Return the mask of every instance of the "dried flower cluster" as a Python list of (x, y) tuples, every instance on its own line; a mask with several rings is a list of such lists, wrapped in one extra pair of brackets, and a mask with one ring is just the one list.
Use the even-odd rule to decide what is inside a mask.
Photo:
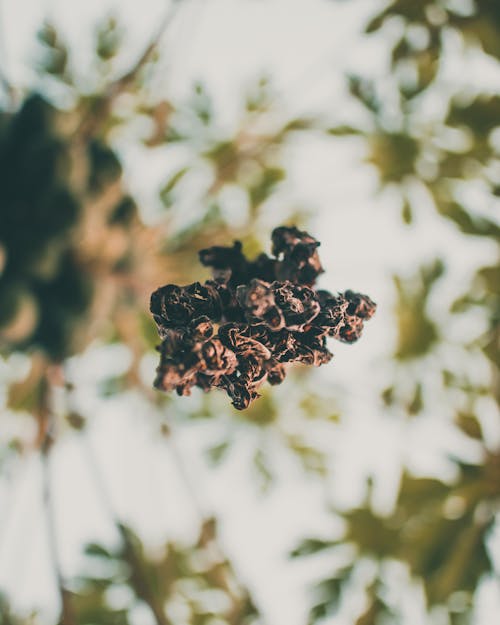
[(207, 391), (214, 387), (225, 389), (237, 409), (244, 409), (259, 395), (257, 389), (266, 380), (273, 385), (281, 383), (286, 375), (285, 364), (295, 362), (318, 366), (333, 358), (325, 343), (328, 336), (350, 343), (360, 338), (364, 321), (373, 315), (376, 307), (369, 297), (350, 291), (335, 295), (325, 290), (315, 290), (313, 286), (319, 274), (323, 272), (317, 250), (320, 243), (308, 234), (293, 227), (278, 227), (272, 233), (272, 258), (263, 253), (251, 262), (244, 256), (240, 242), (236, 241), (232, 247), (212, 247), (199, 252), (200, 262), (213, 269), (213, 279), (184, 286), (169, 284), (152, 293), (150, 306), (162, 340), (159, 350), (161, 357), (154, 386), (165, 391), (176, 390), (179, 395), (188, 395), (194, 385)]

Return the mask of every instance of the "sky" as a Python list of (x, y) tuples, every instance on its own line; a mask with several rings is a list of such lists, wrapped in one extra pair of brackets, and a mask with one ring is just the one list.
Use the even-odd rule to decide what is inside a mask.
[[(448, 285), (450, 300), (479, 262), (493, 259), (493, 250), (458, 236), (447, 222), (437, 222), (429, 205), (422, 199), (416, 227), (404, 230), (397, 217), (400, 208), (395, 195), (378, 193), (375, 171), (362, 164), (363, 146), (355, 141), (308, 137), (290, 151), (289, 201), (308, 206), (312, 212), (310, 232), (322, 241), (321, 253), (326, 272), (321, 286), (335, 290), (352, 289), (368, 293), (379, 303), (377, 315), (356, 347), (336, 345), (334, 365), (321, 373), (326, 383), (342, 389), (351, 418), (332, 435), (324, 432), (335, 474), (348, 476), (326, 486), (340, 507), (359, 504), (364, 496), (363, 483), (368, 470), (376, 474), (374, 506), (382, 512), (390, 510), (403, 460), (417, 472), (428, 471), (451, 479), (451, 465), (443, 459), (443, 451), (455, 451), (472, 460), (478, 457), (478, 450), (429, 416), (411, 427), (387, 416), (377, 402), (378, 389), (388, 372), (379, 367), (393, 347), (395, 334), (391, 321), (394, 298), (389, 277), (393, 272), (411, 272), (421, 259), (445, 253), (450, 270)], [(207, 423), (178, 427), (174, 447), (157, 437), (138, 398), (128, 397), (105, 402), (95, 395), (95, 381), (127, 357), (97, 346), (69, 364), (81, 393), (77, 400), (95, 415), (87, 440), (101, 467), (113, 510), (123, 519), (131, 521), (154, 545), (170, 535), (188, 538), (195, 534), (196, 505), (220, 515), (223, 541), (242, 578), (254, 592), (269, 625), (303, 625), (309, 604), (308, 585), (329, 563), (289, 563), (284, 556), (305, 535), (326, 535), (342, 531), (337, 521), (323, 510), (324, 486), (304, 476), (277, 442), (272, 457), (280, 479), (268, 497), (259, 496), (245, 466), (251, 443), (242, 428), (236, 450), (220, 470), (207, 471), (203, 451), (209, 437), (216, 443), (225, 435), (223, 422), (219, 431)], [(165, 85), (179, 99), (189, 94), (193, 81), (203, 77), (229, 130), (236, 121), (241, 100), (234, 96), (263, 74), (272, 76), (281, 102), (290, 114), (323, 112), (335, 125), (350, 115), (343, 74), (353, 70), (377, 77), (387, 71), (387, 59), (380, 42), (366, 40), (360, 33), (362, 24), (378, 1), (330, 2), (323, 0), (184, 0), (165, 39)], [(5, 65), (8, 77), (16, 84), (30, 83), (33, 34), (47, 12), (61, 28), (84, 67), (88, 60), (92, 29), (109, 7), (128, 28), (124, 66), (142, 50), (165, 12), (163, 1), (4, 0), (0, 4)], [(0, 535), (0, 587), (8, 588), (17, 606), (40, 606), (50, 619), (55, 604), (47, 600), (54, 590), (48, 566), (40, 487), (40, 461), (35, 457), (0, 487), (0, 509), (11, 509)], [(79, 547), (88, 539), (114, 540), (113, 526), (86, 471), (85, 451), (77, 437), (68, 436), (53, 457), (60, 555), (66, 575), (75, 574), (80, 564)], [(124, 154), (130, 188), (147, 202), (151, 200), (168, 164), (161, 156), (144, 164), (145, 155), (138, 149)], [(491, 610), (500, 609), (498, 596), (490, 590), (482, 601), (478, 625), (491, 625)], [(420, 590), (413, 588), (407, 625), (422, 623)], [(177, 466), (179, 456), (190, 483), (196, 487), (196, 504), (186, 493), (186, 486)], [(482, 67), (472, 80), (497, 78), (494, 69)], [(463, 81), (457, 67), (448, 67), (450, 79)], [(364, 382), (361, 390), (352, 386), (353, 373)], [(346, 615), (339, 615), (330, 624), (342, 625)], [(138, 625), (147, 625), (147, 617), (139, 614)]]

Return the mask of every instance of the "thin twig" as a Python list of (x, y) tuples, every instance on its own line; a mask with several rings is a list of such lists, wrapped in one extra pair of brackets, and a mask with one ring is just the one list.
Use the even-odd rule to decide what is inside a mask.
[(136, 594), (150, 609), (157, 625), (174, 625), (166, 615), (162, 605), (158, 601), (148, 584), (147, 577), (142, 561), (137, 552), (137, 548), (127, 527), (121, 522), (112, 505), (110, 495), (101, 473), (95, 453), (85, 430), (80, 433), (80, 441), (86, 457), (86, 464), (92, 477), (95, 489), (102, 505), (118, 530), (123, 546), (125, 558), (131, 569), (131, 584)]
[(61, 612), (59, 621), (60, 625), (76, 625), (70, 591), (67, 590), (65, 580), (61, 568), (57, 542), (54, 498), (51, 481), (50, 468), (50, 455), (54, 439), (53, 426), (53, 416), (50, 404), (51, 384), (47, 376), (45, 376), (42, 383), (37, 414), (40, 429), (43, 433), (40, 449), (42, 468), (43, 500), (47, 524), (47, 536), (49, 552), (54, 576), (56, 582), (61, 605)]
[(107, 94), (108, 98), (113, 98), (120, 93), (134, 80), (138, 73), (151, 57), (157, 49), (163, 37), (176, 16), (182, 0), (171, 0), (171, 4), (169, 8), (161, 22), (155, 35), (136, 62), (133, 67), (110, 85), (107, 90)]
[(160, 23), (156, 33), (132, 67), (120, 77), (110, 83), (95, 105), (82, 120), (76, 132), (82, 140), (86, 140), (95, 133), (100, 124), (106, 119), (116, 98), (124, 92), (136, 78), (140, 71), (158, 49), (161, 41), (176, 16), (182, 0), (171, 0), (169, 8)]
[(217, 537), (215, 528), (213, 526), (213, 517), (205, 513), (200, 499), (183, 461), (173, 437), (173, 431), (170, 423), (167, 427), (161, 428), (166, 440), (173, 460), (176, 466), (179, 476), (184, 483), (186, 491), (190, 497), (202, 530), (200, 540), (200, 544), (206, 549), (214, 564), (224, 563), (224, 566), (217, 569), (217, 581), (224, 589), (230, 598), (232, 603), (231, 607), (226, 616), (230, 625), (237, 625), (241, 619), (243, 611), (251, 600), (251, 593), (239, 580)]

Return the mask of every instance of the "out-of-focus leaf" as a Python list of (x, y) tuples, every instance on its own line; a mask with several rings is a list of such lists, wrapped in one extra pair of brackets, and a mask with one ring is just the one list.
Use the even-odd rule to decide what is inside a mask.
[(405, 224), (410, 225), (413, 221), (413, 213), (411, 204), (408, 198), (404, 198), (403, 201), (401, 212), (402, 219)]
[(476, 136), (485, 137), (495, 128), (500, 126), (500, 96), (479, 96), (468, 104), (462, 104), (456, 101), (451, 103), (446, 123), (451, 126), (464, 126), (470, 129)]
[(408, 411), (410, 415), (415, 415), (422, 411), (423, 407), (423, 393), (422, 386), (420, 383), (416, 383), (414, 394), (408, 406)]
[(218, 444), (207, 449), (207, 455), (210, 461), (214, 465), (218, 465), (223, 461), (227, 454), (230, 448), (231, 444), (231, 440), (226, 440)]
[(204, 152), (203, 156), (213, 164), (216, 172), (217, 180), (222, 182), (226, 182), (233, 179), (238, 169), (240, 157), (237, 145), (235, 145), (233, 141), (222, 141), (212, 146), (211, 148)]
[(498, 368), (500, 368), (500, 323), (497, 319), (495, 322), (495, 327), (491, 331), (487, 333), (482, 349), (483, 352), (490, 361)]
[(407, 97), (410, 98), (414, 97), (429, 87), (436, 77), (439, 69), (439, 58), (436, 50), (422, 50), (412, 54), (412, 59), (416, 72), (416, 80), (414, 85), (405, 87), (401, 87)]
[(242, 413), (238, 413), (238, 415), (251, 423), (262, 426), (265, 426), (275, 422), (279, 415), (279, 408), (273, 398), (273, 391), (270, 389), (263, 389), (262, 395), (258, 402), (254, 402), (245, 412), (244, 415)]
[(44, 376), (44, 363), (42, 359), (37, 358), (32, 360), (32, 365), (28, 376), (24, 379), (10, 384), (8, 388), (7, 404), (11, 410), (33, 412), (39, 406), (40, 400), (45, 390), (46, 382)]
[(252, 185), (248, 188), (248, 193), (250, 201), (252, 207), (255, 207), (267, 200), (274, 191), (277, 186), (286, 176), (286, 172), (281, 168), (270, 168), (272, 167), (263, 169), (257, 182)]
[(171, 175), (167, 181), (163, 186), (160, 191), (160, 198), (163, 204), (166, 208), (170, 208), (172, 206), (173, 202), (172, 192), (180, 181), (184, 178), (186, 174), (190, 171), (190, 167), (186, 166), (178, 170)]
[(313, 624), (337, 613), (340, 607), (343, 588), (348, 582), (350, 576), (353, 570), (353, 566), (349, 565), (337, 570), (334, 575), (323, 580), (315, 585), (313, 589), (314, 604), (309, 613), (309, 623)]
[(194, 86), (194, 91), (191, 103), (192, 109), (205, 126), (211, 122), (213, 115), (213, 104), (210, 96), (203, 83), (197, 81)]
[(462, 30), (465, 36), (473, 43), (479, 43), (483, 49), (485, 53), (494, 57), (500, 60), (500, 25), (497, 17), (496, 21), (491, 19), (491, 11), (495, 11), (494, 2), (490, 2), (491, 7), (486, 8), (485, 14), (478, 16), (467, 21)]
[(362, 77), (355, 75), (348, 75), (348, 84), (350, 93), (369, 111), (376, 114), (379, 112), (381, 105), (372, 82), (362, 78)]
[(395, 390), (394, 386), (389, 386), (382, 390), (381, 395), (382, 400), (386, 406), (389, 406), (393, 404), (395, 399), (394, 395), (395, 391)]
[(104, 61), (107, 61), (113, 58), (118, 53), (122, 40), (122, 32), (118, 25), (115, 17), (109, 16), (98, 26), (96, 36), (96, 52), (99, 58)]
[(110, 559), (114, 557), (111, 552), (103, 546), (97, 543), (90, 543), (85, 546), (85, 553), (90, 556), (100, 557), (106, 559)]
[(419, 357), (429, 352), (438, 339), (438, 332), (435, 322), (428, 317), (426, 310), (427, 300), (435, 282), (442, 274), (445, 269), (439, 260), (433, 264), (422, 268), (418, 274), (409, 279), (404, 280), (396, 276), (394, 280), (398, 295), (398, 300), (396, 308), (396, 315), (398, 326), (398, 336), (396, 352), (396, 358), (403, 360)]
[(388, 617), (392, 616), (392, 612), (384, 601), (374, 591), (370, 591), (369, 596), (369, 602), (367, 607), (361, 615), (356, 620), (355, 625), (377, 625), (380, 623), (387, 622)]
[(323, 453), (311, 446), (306, 444), (297, 436), (290, 436), (286, 439), (290, 448), (298, 457), (305, 470), (309, 472), (321, 475), (326, 475), (327, 470), (326, 465), (326, 459)]
[(297, 547), (290, 552), (290, 557), (294, 558), (299, 557), (311, 555), (325, 550), (329, 549), (337, 544), (337, 541), (324, 540), (316, 538), (308, 538), (302, 540)]
[(0, 622), (3, 625), (37, 625), (34, 618), (35, 614), (32, 615), (33, 618), (26, 619), (26, 620), (19, 617), (13, 613), (9, 604), (8, 599), (1, 591), (0, 596)]
[(335, 136), (349, 136), (358, 135), (362, 134), (359, 129), (351, 126), (345, 125), (341, 125), (339, 126), (334, 126), (327, 129), (327, 134)]
[(123, 391), (127, 388), (127, 380), (125, 375), (121, 375), (119, 376), (109, 377), (103, 380), (99, 381), (98, 386), (98, 392), (100, 396), (105, 397), (110, 397), (118, 394)]
[(477, 273), (478, 280), (482, 282), (487, 292), (493, 294), (497, 294), (497, 289), (500, 282), (500, 265), (494, 265), (481, 268)]
[(455, 421), (458, 427), (468, 436), (475, 439), (479, 440), (483, 439), (482, 429), (480, 424), (477, 418), (474, 414), (463, 412), (459, 412), (455, 417)]
[(67, 46), (61, 39), (55, 27), (49, 22), (45, 22), (38, 33), (38, 38), (45, 48), (45, 56), (41, 59), (39, 67), (42, 71), (62, 79), (66, 77), (66, 72), (69, 55)]
[(271, 469), (268, 455), (261, 447), (255, 451), (253, 458), (253, 465), (259, 481), (259, 485), (262, 491), (266, 492), (272, 484), (273, 478), (273, 473)]
[(304, 131), (314, 129), (318, 124), (317, 120), (312, 117), (300, 117), (291, 120), (285, 124), (280, 134), (285, 136), (290, 133)]
[(462, 232), (469, 235), (487, 237), (500, 240), (500, 226), (488, 219), (481, 217), (474, 217), (464, 209), (461, 205), (456, 202), (452, 202), (446, 203), (442, 202), (438, 204), (438, 209), (441, 214), (455, 223)]
[(415, 174), (415, 165), (419, 152), (419, 146), (418, 142), (407, 134), (399, 133), (377, 133), (372, 135), (368, 138), (369, 144), (369, 155), (367, 161), (378, 169), (379, 174), (382, 184), (393, 182), (402, 182), (405, 177)]
[(394, 547), (399, 543), (399, 524), (393, 526), (385, 520), (376, 516), (367, 509), (360, 508), (347, 513), (348, 527), (345, 537), (346, 542), (352, 542), (359, 548), (360, 552), (379, 558), (389, 557), (393, 553)]
[(378, 14), (368, 22), (368, 23), (365, 27), (365, 33), (370, 34), (379, 30), (383, 25), (387, 15), (385, 11)]
[(246, 96), (245, 105), (247, 111), (252, 112), (263, 110), (269, 105), (271, 97), (270, 84), (269, 78), (263, 75), (250, 89)]
[[(357, 548), (356, 559), (367, 557), (382, 561), (395, 559), (409, 564), (412, 575), (423, 580), (429, 605), (444, 604), (454, 592), (472, 593), (482, 575), (491, 570), (491, 563), (487, 556), (485, 545), (486, 535), (494, 520), (494, 511), (487, 506), (482, 509), (483, 498), (488, 498), (492, 495), (491, 487), (500, 495), (500, 484), (491, 482), (490, 471), (497, 471), (498, 456), (489, 455), (483, 467), (460, 464), (462, 475), (455, 485), (448, 485), (434, 479), (415, 478), (404, 474), (395, 508), (389, 516), (381, 517), (374, 514), (367, 508), (356, 509), (343, 514), (348, 527), (341, 543), (353, 543)], [(294, 556), (298, 557), (315, 552), (316, 545), (311, 538), (295, 548)], [(335, 541), (329, 544), (322, 539), (318, 544), (318, 552), (325, 546), (335, 547)]]
[(314, 592), (317, 597), (317, 602), (312, 608), (310, 614), (310, 622), (314, 623), (318, 620), (333, 615), (338, 611), (340, 600), (340, 596), (343, 583), (341, 578), (333, 577), (322, 581), (315, 587)]

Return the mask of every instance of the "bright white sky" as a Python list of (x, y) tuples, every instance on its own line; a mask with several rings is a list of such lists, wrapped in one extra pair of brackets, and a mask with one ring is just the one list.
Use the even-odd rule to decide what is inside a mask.
[[(376, 472), (375, 504), (381, 511), (390, 507), (403, 459), (415, 470), (450, 476), (450, 466), (443, 458), (443, 450), (456, 451), (474, 460), (478, 451), (450, 433), (446, 425), (432, 414), (411, 425), (383, 414), (375, 394), (390, 374), (381, 366), (393, 343), (391, 273), (410, 271), (423, 259), (443, 254), (450, 264), (449, 297), (453, 297), (478, 261), (491, 259), (493, 250), (462, 240), (446, 222), (439, 222), (423, 201), (416, 228), (406, 230), (399, 225), (397, 200), (387, 194), (375, 196), (376, 182), (374, 171), (360, 164), (364, 150), (354, 141), (315, 138), (299, 143), (290, 156), (290, 201), (312, 207), (314, 215), (310, 229), (322, 242), (325, 287), (340, 291), (348, 287), (370, 294), (379, 304), (377, 315), (356, 347), (335, 346), (336, 362), (317, 374), (325, 385), (341, 388), (349, 417), (339, 429), (312, 432), (331, 453), (331, 464), (337, 478), (327, 488), (340, 506), (361, 502), (366, 471)], [(263, 73), (272, 75), (290, 113), (326, 112), (333, 123), (344, 122), (349, 111), (342, 76), (347, 69), (377, 76), (386, 70), (382, 46), (359, 37), (364, 18), (379, 5), (371, 0), (337, 3), (324, 0), (185, 0), (166, 40), (166, 80), (170, 92), (180, 97), (189, 92), (193, 80), (203, 78), (229, 128), (234, 121), (242, 89)], [(258, 496), (246, 469), (252, 434), (242, 427), (237, 449), (219, 471), (208, 471), (201, 450), (223, 438), (226, 427), (209, 423), (183, 427), (176, 435), (176, 445), (204, 508), (221, 516), (223, 541), (241, 576), (254, 591), (268, 625), (303, 625), (309, 600), (306, 583), (328, 569), (329, 563), (289, 563), (284, 556), (304, 535), (328, 534), (339, 529), (322, 508), (323, 486), (302, 475), (292, 460), (276, 444), (272, 451), (280, 482), (266, 499)], [(96, 361), (106, 371), (123, 357), (97, 349), (73, 364), (80, 387), (80, 402), (94, 414), (90, 438), (112, 495), (113, 506), (124, 519), (132, 522), (154, 545), (169, 536), (192, 536), (195, 527), (192, 507), (169, 450), (157, 437), (143, 408), (134, 397), (104, 402), (95, 397)], [(13, 82), (29, 82), (33, 35), (47, 9), (85, 64), (93, 27), (110, 6), (129, 28), (126, 53), (132, 60), (149, 40), (164, 12), (163, 3), (156, 0), (124, 1), (3, 0), (2, 10), (6, 72)], [(39, 606), (51, 620), (53, 586), (48, 566), (40, 489), (40, 466), (33, 458), (0, 485), (0, 586), (8, 589), (19, 607)], [(90, 539), (113, 540), (113, 530), (88, 475), (79, 439), (70, 437), (54, 454), (55, 492), (59, 502), (58, 537), (65, 574), (78, 572), (80, 544)], [(146, 199), (164, 175), (164, 160), (143, 162), (141, 152), (126, 156), (131, 188)], [(499, 593), (484, 592), (477, 624), (491, 625), (491, 614), (500, 612)], [(417, 592), (405, 625), (422, 624)], [(331, 625), (344, 625), (346, 614), (330, 620)], [(450, 75), (460, 83), (457, 68), (450, 67)], [(147, 618), (139, 613), (137, 623), (147, 625)], [(487, 67), (475, 80), (489, 76)], [(353, 385), (354, 372), (363, 389)], [(436, 400), (435, 410), (447, 409)], [(485, 413), (494, 409), (485, 403)]]

